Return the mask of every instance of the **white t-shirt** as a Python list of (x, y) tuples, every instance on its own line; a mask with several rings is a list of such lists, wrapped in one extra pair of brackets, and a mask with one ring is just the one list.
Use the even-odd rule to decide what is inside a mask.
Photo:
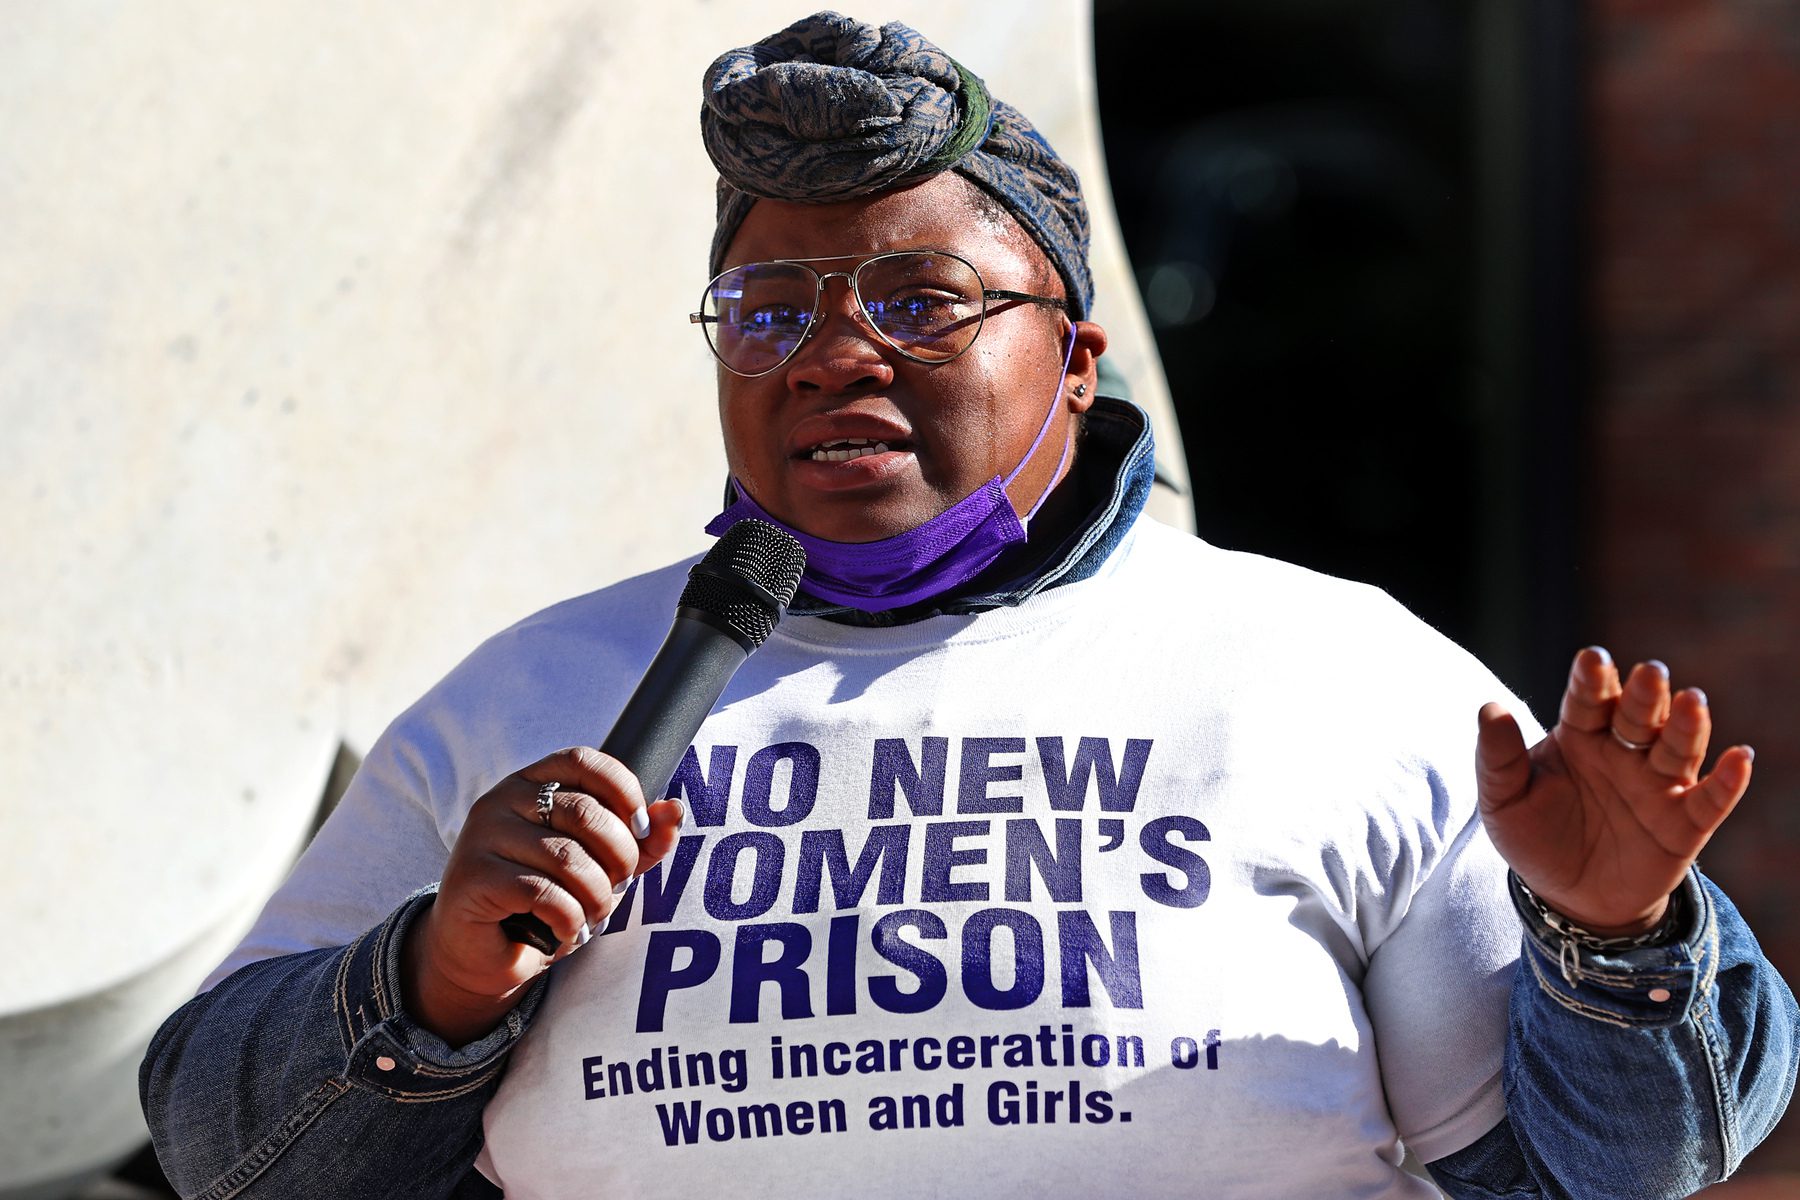
[[(691, 810), (678, 852), (639, 881), (606, 933), (556, 967), (548, 995), (487, 1111), (483, 1169), (514, 1198), (710, 1194), (768, 1185), (785, 1197), (1073, 1196), (1400, 1197), (1432, 1193), (1399, 1169), (1403, 1142), (1426, 1162), (1466, 1146), (1502, 1119), (1501, 1052), (1519, 933), (1500, 863), (1475, 814), (1473, 751), (1478, 706), (1497, 699), (1530, 720), (1488, 671), (1377, 590), (1207, 545), (1143, 518), (1100, 574), (1007, 609), (877, 630), (790, 617), (738, 673), (673, 783)], [(469, 804), (501, 777), (561, 746), (599, 741), (666, 630), (685, 563), (546, 610), (486, 643), (389, 730), (293, 877), (223, 972), (256, 957), (348, 941), (440, 872)]]

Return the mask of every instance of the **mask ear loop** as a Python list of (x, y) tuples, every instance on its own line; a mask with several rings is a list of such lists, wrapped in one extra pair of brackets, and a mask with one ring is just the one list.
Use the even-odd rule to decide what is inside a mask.
[[(1060, 405), (1060, 400), (1076, 340), (1076, 328), (1071, 322), (1058, 382), (1044, 420), (1031, 446), (1014, 469), (1000, 482), (1003, 492), (1032, 460), (1054, 421)], [(1048, 483), (1021, 520), (1026, 526), (1045, 502), (1069, 462), (1073, 445), (1072, 437), (1065, 437), (1061, 458)]]

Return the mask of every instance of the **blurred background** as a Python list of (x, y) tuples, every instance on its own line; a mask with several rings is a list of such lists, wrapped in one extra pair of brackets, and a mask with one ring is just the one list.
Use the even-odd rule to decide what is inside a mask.
[[(0, 1), (0, 401), (0, 525), (16, 576), (0, 593), (0, 816), (14, 870), (1, 880), (0, 1079), (37, 1069), (47, 1039), (101, 1027), (127, 1060), (149, 1031), (135, 1014), (172, 1007), (232, 940), (248, 892), (271, 885), (373, 732), (486, 632), (543, 603), (697, 548), (719, 469), (703, 346), (642, 366), (587, 315), (611, 305), (684, 313), (710, 225), (710, 195), (692, 185), (694, 79), (713, 51), (767, 33), (785, 14), (686, 0), (679, 10), (597, 3), (402, 6), (354, 19), (295, 4), (145, 9)], [(1051, 130), (1104, 207), (1107, 175), (1128, 258), (1100, 303), (1129, 375), (1180, 435), (1169, 470), (1203, 537), (1378, 584), (1478, 654), (1549, 717), (1573, 648), (1599, 641), (1624, 660), (1655, 655), (1710, 692), (1722, 737), (1759, 748), (1752, 794), (1705, 855), (1790, 981), (1800, 977), (1800, 520), (1800, 5), (1783, 0), (1007, 0), (982, 8), (909, 0), (857, 13), (906, 19), (945, 42)], [(132, 911), (80, 916), (92, 888), (38, 889), (29, 864), (58, 853), (42, 780), (72, 761), (119, 820), (87, 865)], [(1800, 1197), (1800, 1120), (1791, 1116), (1720, 1197)], [(153, 1159), (141, 1153), (85, 1200), (165, 1196)], [(619, 177), (647, 182), (659, 205), (624, 237), (606, 222)], [(243, 614), (318, 657), (299, 665), (242, 640)], [(598, 558), (577, 553), (606, 511), (632, 512)], [(33, 1155), (0, 1087), (0, 1151)], [(688, 47), (664, 79), (639, 50), (673, 37)], [(96, 961), (127, 965), (70, 981), (69, 1000), (34, 986)], [(469, 522), (498, 496), (520, 505), (518, 520)], [(509, 429), (569, 428), (554, 445), (518, 442)], [(90, 952), (65, 954), (69, 912)], [(250, 713), (260, 740), (236, 746)]]
[[(1095, 38), (1102, 125), (1114, 199), (1182, 428), (1201, 537), (1380, 584), (1491, 665), (1551, 720), (1573, 648), (1601, 642), (1623, 661), (1655, 656), (1710, 694), (1721, 744), (1745, 741), (1759, 749), (1753, 790), (1701, 859), (1741, 908), (1787, 980), (1800, 979), (1800, 292), (1800, 4), (1779, 0), (1095, 0)], [(1800, 1172), (1800, 1121), (1791, 1114), (1745, 1173)], [(1800, 1197), (1799, 1174), (1779, 1194)]]

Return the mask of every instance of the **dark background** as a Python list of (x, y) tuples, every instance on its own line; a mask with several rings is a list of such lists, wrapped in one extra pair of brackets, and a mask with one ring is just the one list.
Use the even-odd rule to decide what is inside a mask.
[[(1495, 667), (1541, 709), (1555, 702), (1575, 632), (1586, 623), (1576, 536), (1583, 508), (1570, 465), (1579, 452), (1585, 373), (1577, 353), (1580, 148), (1571, 128), (1579, 84), (1573, 53), (1541, 58), (1519, 75), (1507, 63), (1482, 62), (1478, 5), (1437, 0), (1225, 0), (1204, 5), (1102, 0), (1096, 11), (1099, 92), (1113, 194), (1183, 429), (1202, 536), (1380, 584)], [(1568, 5), (1545, 5), (1545, 18), (1515, 31), (1551, 46), (1569, 46), (1576, 34)]]
[[(1800, 759), (1793, 735), (1800, 644), (1800, 4), (1750, 0), (1095, 0), (1097, 74), (1110, 184), (1182, 428), (1201, 537), (1378, 584), (1490, 664), (1546, 719), (1553, 719), (1570, 653), (1583, 644), (1606, 643), (1623, 662), (1655, 655), (1711, 696), (1721, 746), (1745, 740), (1759, 749), (1752, 792), (1702, 858), (1731, 893), (1790, 982), (1800, 964)], [(1800, 1170), (1800, 1123), (1788, 1119), (1745, 1171)]]

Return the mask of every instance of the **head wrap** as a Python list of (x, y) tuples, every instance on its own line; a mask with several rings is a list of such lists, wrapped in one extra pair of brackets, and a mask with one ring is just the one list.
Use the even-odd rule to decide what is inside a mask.
[(717, 225), (711, 251), (712, 271), (723, 270), (725, 250), (757, 198), (828, 204), (914, 184), (949, 169), (964, 176), (999, 201), (1044, 251), (1064, 282), (1073, 317), (1086, 318), (1092, 303), (1092, 281), (1088, 266), (1089, 223), (1077, 176), (1020, 112), (990, 95), (981, 80), (911, 28), (897, 21), (878, 28), (832, 12), (819, 12), (755, 44), (722, 54), (706, 72), (701, 120), (704, 144), (719, 173)]

